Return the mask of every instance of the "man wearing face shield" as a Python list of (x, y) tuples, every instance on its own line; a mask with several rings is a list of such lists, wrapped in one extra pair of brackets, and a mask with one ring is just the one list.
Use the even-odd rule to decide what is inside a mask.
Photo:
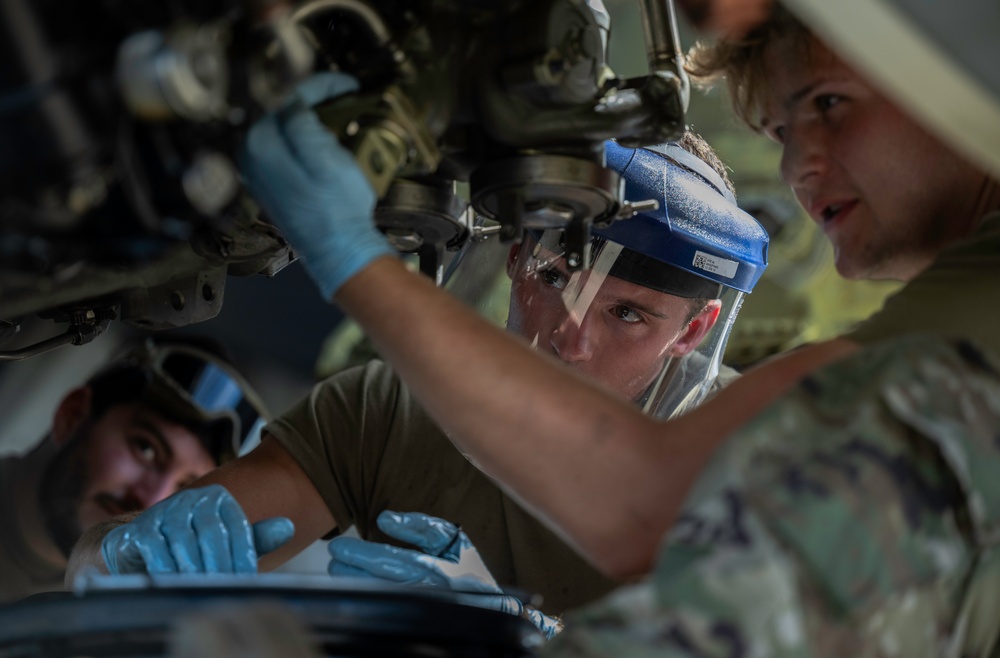
[[(188, 570), (221, 571), (195, 547), (167, 547), (169, 558), (143, 561), (135, 538), (147, 545), (166, 546), (154, 527), (232, 493), (251, 523), (272, 517), (288, 517), (295, 523), (295, 537), (263, 563), (268, 568), (291, 556), (316, 539), (354, 526), (363, 538), (382, 542), (391, 538), (379, 524), (379, 513), (392, 509), (418, 510), (461, 524), (497, 581), (541, 595), (545, 612), (556, 614), (597, 598), (617, 585), (585, 562), (570, 547), (504, 493), (456, 449), (385, 363), (377, 361), (337, 374), (316, 387), (310, 396), (265, 428), (261, 448), (200, 480), (206, 496), (170, 507), (171, 501), (108, 535), (102, 551), (111, 572)], [(767, 235), (755, 220), (735, 206), (721, 165), (701, 139), (689, 134), (682, 144), (663, 146), (664, 153), (607, 144), (608, 165), (624, 175), (628, 200), (657, 199), (659, 209), (596, 231), (594, 269), (570, 274), (560, 255), (558, 230), (528, 236), (522, 246), (488, 245), (508, 251), (508, 273), (512, 280), (508, 329), (605, 389), (665, 414), (702, 399), (713, 386), (726, 337), (742, 291), (749, 291), (765, 268)], [(717, 162), (718, 172), (690, 152), (706, 153)], [(469, 372), (469, 386), (480, 385)]]
[(64, 397), (56, 409), (48, 435), (27, 454), (0, 459), (0, 602), (12, 601), (35, 593), (61, 589), (69, 552), (84, 531), (123, 512), (138, 512), (152, 506), (231, 458), (258, 438), (264, 419), (263, 406), (247, 383), (212, 349), (197, 341), (143, 341), (128, 350)]
[(659, 209), (594, 231), (592, 269), (570, 274), (562, 257), (562, 232), (551, 230), (530, 235), (519, 250), (512, 249), (507, 264), (513, 287), (507, 329), (525, 337), (539, 350), (549, 352), (580, 373), (627, 397), (658, 417), (672, 417), (696, 405), (737, 374), (721, 364), (725, 344), (745, 293), (750, 291), (766, 265), (767, 236), (761, 227), (740, 212), (730, 189), (712, 168), (677, 143), (645, 149), (629, 149), (609, 141), (606, 146), (607, 165), (624, 174), (627, 199), (670, 199)]

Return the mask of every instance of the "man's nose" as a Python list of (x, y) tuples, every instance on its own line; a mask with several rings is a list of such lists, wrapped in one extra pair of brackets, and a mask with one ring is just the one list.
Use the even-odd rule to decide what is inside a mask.
[(808, 185), (814, 177), (822, 176), (827, 170), (829, 163), (825, 137), (821, 127), (810, 121), (786, 126), (780, 169), (782, 180), (794, 189)]
[(587, 361), (593, 356), (593, 331), (592, 322), (589, 318), (589, 313), (581, 317), (573, 312), (567, 312), (551, 335), (550, 343), (556, 354), (561, 360), (568, 363)]

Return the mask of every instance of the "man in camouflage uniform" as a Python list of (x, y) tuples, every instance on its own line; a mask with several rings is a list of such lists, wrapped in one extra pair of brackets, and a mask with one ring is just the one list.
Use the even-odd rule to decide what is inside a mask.
[(1000, 511), (1000, 433), (1000, 362), (965, 342), (913, 337), (881, 344), (811, 375), (791, 394), (769, 408), (724, 445), (700, 479), (662, 549), (658, 565), (651, 576), (568, 618), (566, 630), (543, 652), (547, 656), (826, 656), (896, 656), (989, 655), (1000, 631), (995, 614), (1000, 608), (1000, 560), (995, 549)]

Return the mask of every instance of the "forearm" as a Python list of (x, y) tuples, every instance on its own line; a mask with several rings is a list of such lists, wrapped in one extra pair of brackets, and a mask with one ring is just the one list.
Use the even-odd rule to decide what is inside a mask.
[(290, 453), (273, 437), (265, 436), (260, 446), (244, 456), (226, 464), (193, 483), (192, 487), (220, 484), (232, 494), (251, 523), (274, 517), (282, 516), (291, 519), (295, 527), (295, 535), (286, 545), (260, 558), (259, 567), (261, 571), (270, 571), (295, 556), (313, 542), (336, 528), (336, 522), (319, 493)]
[(326, 296), (332, 297), (361, 324), (427, 410), (460, 447), (507, 490), (562, 533), (597, 566), (613, 577), (634, 575), (650, 567), (664, 531), (673, 523), (690, 487), (722, 439), (791, 384), (789, 380), (744, 379), (729, 390), (743, 390), (745, 401), (726, 390), (703, 408), (664, 425), (641, 413), (631, 402), (612, 395), (483, 320), (425, 278), (408, 272), (370, 220), (375, 197), (349, 152), (337, 143), (309, 108), (357, 84), (331, 73), (313, 77), (297, 91), (303, 103), (261, 119), (248, 134), (243, 173), (249, 187), (278, 227), (302, 253), (305, 266)]
[[(309, 107), (357, 87), (357, 82), (331, 73), (313, 76), (297, 89), (298, 103), (260, 119), (248, 133), (241, 167), (250, 190), (268, 215), (303, 256), (303, 262), (325, 296), (336, 300), (361, 323), (436, 420), (489, 472), (578, 541), (585, 554), (599, 554), (588, 541), (595, 535), (607, 535), (606, 526), (592, 533), (593, 517), (625, 518), (628, 534), (648, 531), (648, 518), (627, 504), (606, 501), (616, 489), (615, 472), (634, 483), (631, 475), (640, 465), (653, 423), (625, 402), (580, 382), (482, 320), (427, 281), (406, 271), (391, 246), (370, 221), (376, 198), (349, 151), (340, 146)], [(639, 447), (617, 451), (622, 440), (634, 443)], [(602, 468), (585, 470), (592, 460), (604, 461)], [(576, 492), (593, 494), (578, 502)]]
[[(346, 284), (335, 300), (359, 321), (418, 398), (464, 452), (524, 504), (560, 530), (578, 549), (601, 569), (619, 576), (618, 559), (649, 564), (662, 534), (683, 497), (692, 477), (706, 457), (706, 451), (689, 452), (690, 442), (678, 441), (672, 450), (662, 427), (627, 401), (611, 395), (531, 349), (522, 341), (497, 329), (424, 279), (410, 274), (393, 259), (381, 259)], [(668, 466), (678, 474), (666, 478), (661, 453), (671, 451)], [(631, 558), (624, 553), (633, 548), (645, 557)]]
[(848, 341), (831, 341), (799, 350), (747, 374), (701, 408), (669, 422), (659, 422), (645, 415), (627, 401), (611, 395), (485, 321), (424, 278), (411, 274), (395, 259), (382, 258), (360, 272), (342, 288), (335, 300), (362, 325), (424, 406), (458, 446), (501, 486), (561, 533), (590, 561), (611, 576), (622, 578), (640, 574), (652, 564), (664, 533), (673, 523), (690, 488), (720, 443), (810, 372), (857, 349)]

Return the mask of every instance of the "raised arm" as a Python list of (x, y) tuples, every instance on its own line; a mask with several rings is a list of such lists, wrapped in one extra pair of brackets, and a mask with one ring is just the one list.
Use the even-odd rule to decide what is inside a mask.
[(647, 571), (665, 530), (671, 525), (688, 489), (721, 441), (809, 371), (850, 352), (854, 346), (841, 340), (801, 350), (742, 379), (698, 411), (664, 425), (644, 415), (626, 401), (606, 393), (487, 322), (424, 278), (405, 270), (372, 222), (374, 195), (350, 155), (320, 123), (309, 107), (350, 87), (342, 76), (324, 75), (312, 79), (282, 111), (264, 118), (249, 134), (243, 166), (248, 185), (269, 215), (303, 255), (304, 263), (325, 296), (335, 300), (362, 325), (413, 392), (455, 443), (509, 492), (557, 529), (600, 569), (617, 578)]
[(720, 442), (810, 372), (857, 349), (851, 342), (837, 340), (798, 350), (751, 371), (700, 408), (673, 421), (657, 422), (626, 401), (609, 394), (477, 316), (458, 301), (391, 259), (378, 259), (343, 285), (334, 299), (364, 327), (378, 347), (449, 436), (467, 455), (521, 502), (562, 532), (580, 551), (607, 574), (621, 578), (644, 573), (651, 564), (663, 535), (672, 523), (690, 487)]

